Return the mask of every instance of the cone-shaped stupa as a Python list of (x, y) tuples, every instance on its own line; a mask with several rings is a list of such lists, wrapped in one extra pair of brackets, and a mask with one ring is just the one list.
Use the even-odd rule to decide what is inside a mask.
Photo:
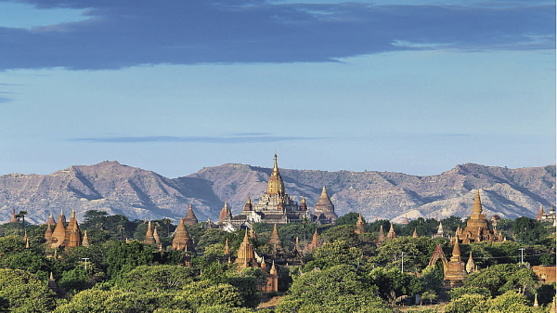
[(193, 210), (193, 208), (191, 204), (188, 206), (188, 210), (186, 213), (184, 221), (185, 225), (194, 225), (198, 223), (198, 220)]
[(330, 219), (333, 224), (338, 218), (338, 217), (334, 211), (334, 206), (329, 196), (325, 185), (324, 187), (323, 185), (321, 194), (316, 205), (315, 206), (315, 215), (324, 214), (326, 218)]
[(144, 241), (145, 244), (154, 245), (156, 244), (156, 242), (153, 234), (152, 225), (151, 221), (149, 221), (147, 225), (148, 225)]
[(183, 250), (187, 245), (188, 251), (194, 251), (193, 242), (188, 232), (183, 218), (180, 218), (180, 220), (177, 227), (175, 231), (175, 234), (172, 243), (172, 250)]
[(232, 218), (231, 210), (230, 210), (226, 201), (224, 203), (223, 209), (222, 207), (219, 217), (218, 224), (221, 224), (225, 222), (226, 221), (230, 221)]
[(66, 236), (65, 217), (63, 211), (61, 211), (55, 228), (51, 238), (52, 241), (51, 248), (57, 248), (64, 245), (64, 243)]
[(68, 241), (67, 248), (71, 248), (75, 247), (80, 246), (82, 242), (80, 229), (76, 218), (75, 210), (72, 210), (71, 215), (71, 217), (66, 230)]
[(52, 212), (50, 212), (49, 215), (48, 220), (47, 218), (46, 224), (50, 226), (56, 225), (56, 222), (53, 216)]
[(82, 246), (86, 247), (90, 246), (90, 243), (89, 243), (87, 231), (84, 231), (82, 243)]
[(391, 221), (390, 226), (390, 228), (388, 233), (387, 234), (386, 238), (389, 239), (393, 239), (397, 238), (397, 236), (395, 232), (393, 223)]

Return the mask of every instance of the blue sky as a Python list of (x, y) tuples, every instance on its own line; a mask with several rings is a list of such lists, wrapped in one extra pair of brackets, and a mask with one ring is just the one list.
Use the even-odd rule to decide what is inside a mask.
[(189, 1), (38, 0), (34, 1), (0, 1), (0, 174), (17, 173), (47, 174), (74, 164), (90, 164), (113, 159), (172, 177), (187, 175), (205, 167), (234, 162), (270, 167), (276, 151), (281, 167), (318, 170), (393, 171), (420, 175), (437, 174), (467, 162), (513, 167), (544, 166), (555, 162), (555, 3), (548, 1), (318, 1), (265, 1), (261, 0)]

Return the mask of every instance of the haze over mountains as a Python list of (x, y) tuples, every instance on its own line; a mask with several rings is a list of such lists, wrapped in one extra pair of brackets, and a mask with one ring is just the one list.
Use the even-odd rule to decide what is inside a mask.
[[(72, 166), (48, 175), (34, 175), (12, 174), (0, 176), (0, 222), (10, 221), (12, 209), (28, 211), (27, 221), (34, 223), (44, 223), (51, 211), (56, 215), (61, 209), (68, 214), (74, 208), (79, 219), (88, 210), (103, 210), (111, 214), (123, 214), (132, 219), (158, 219), (167, 217), (175, 220), (184, 215), (188, 205), (192, 204), (199, 220), (204, 221), (208, 218), (216, 220), (225, 200), (236, 214), (241, 210), (248, 196), (256, 201), (265, 191), (271, 169), (241, 164), (228, 164), (204, 168), (198, 172), (187, 176), (171, 179), (150, 171), (107, 161), (93, 165)], [(388, 172), (352, 172), (346, 171), (332, 172), (309, 170), (280, 169), (287, 193), (298, 200), (305, 196), (311, 209), (317, 202), (322, 186), (326, 185), (338, 215), (343, 215), (349, 212), (361, 212), (368, 221), (376, 219), (393, 219), (425, 217), (443, 218), (453, 215), (468, 216), (473, 202), (475, 189), (480, 189), (485, 213), (489, 215), (497, 214), (503, 217), (514, 218), (522, 216), (534, 217), (541, 204), (546, 208), (555, 204), (556, 165), (515, 169), (467, 163), (456, 167), (439, 175), (419, 176)]]

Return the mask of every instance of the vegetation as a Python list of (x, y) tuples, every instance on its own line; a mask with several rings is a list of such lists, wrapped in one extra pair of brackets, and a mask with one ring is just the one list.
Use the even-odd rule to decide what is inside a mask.
[[(191, 312), (254, 312), (260, 302), (276, 295), (282, 296), (275, 306), (257, 312), (397, 312), (402, 305), (412, 306), (411, 312), (546, 312), (555, 292), (555, 285), (542, 285), (529, 267), (535, 265), (552, 265), (555, 261), (555, 237), (548, 225), (528, 218), (520, 218), (514, 221), (501, 219), (498, 224), (509, 240), (501, 243), (480, 242), (461, 246), (462, 257), (465, 262), (471, 252), (480, 270), (467, 276), (462, 286), (446, 292), (443, 288), (443, 270), (437, 266), (427, 266), (436, 245), (440, 245), (449, 258), (453, 247), (447, 238), (430, 238), (437, 230), (438, 222), (432, 219), (417, 219), (406, 225), (394, 225), (398, 238), (377, 245), (377, 232), (382, 225), (386, 233), (391, 225), (388, 221), (378, 221), (366, 224), (367, 234), (354, 234), (354, 226), (359, 214), (350, 213), (340, 218), (336, 225), (317, 225), (310, 222), (278, 226), (285, 253), (278, 259), (279, 293), (264, 294), (261, 290), (266, 283), (266, 270), (251, 267), (240, 271), (223, 255), (225, 240), (229, 242), (230, 253), (233, 260), (244, 234), (244, 230), (228, 232), (212, 228), (203, 228), (201, 224), (188, 226), (188, 231), (197, 248), (191, 252), (191, 267), (184, 266), (184, 252), (158, 248), (141, 243), (147, 228), (143, 221), (131, 221), (120, 215), (109, 215), (100, 211), (88, 211), (80, 228), (88, 231), (90, 246), (52, 253), (46, 246), (44, 238), (45, 226), (26, 225), (30, 248), (22, 238), (22, 223), (7, 223), (0, 226), (0, 312), (143, 312), (166, 313)], [(268, 245), (273, 225), (254, 224), (257, 237), (251, 244), (268, 259), (274, 248)], [(166, 220), (153, 221), (164, 247), (170, 245), (175, 225)], [(296, 236), (303, 247), (310, 242), (316, 229), (319, 234), (319, 247), (297, 258), (293, 255)], [(455, 228), (463, 225), (459, 218), (452, 217), (442, 221), (446, 233), (453, 234)], [(538, 295), (539, 307), (532, 307), (534, 294)], [(440, 305), (424, 308), (419, 305), (436, 303)], [(420, 234), (418, 238), (410, 237), (415, 230)], [(522, 248), (525, 264), (520, 264)], [(48, 281), (51, 273), (56, 282)]]

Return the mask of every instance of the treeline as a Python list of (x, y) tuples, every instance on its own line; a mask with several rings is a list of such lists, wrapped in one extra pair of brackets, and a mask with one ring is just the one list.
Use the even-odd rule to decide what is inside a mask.
[[(463, 261), (467, 260), (470, 250), (480, 270), (467, 276), (463, 286), (446, 293), (442, 290), (443, 270), (438, 266), (427, 267), (436, 245), (440, 245), (447, 256), (451, 255), (452, 248), (447, 237), (431, 238), (437, 231), (439, 222), (433, 219), (416, 219), (405, 225), (394, 225), (398, 238), (377, 245), (377, 233), (381, 226), (387, 232), (391, 224), (385, 220), (366, 224), (367, 234), (354, 234), (357, 213), (350, 213), (340, 218), (335, 225), (317, 225), (309, 222), (279, 226), (279, 232), (285, 252), (277, 261), (279, 272), (279, 294), (263, 294), (260, 290), (265, 282), (266, 272), (259, 268), (251, 268), (238, 272), (224, 254), (224, 244), (227, 239), (233, 261), (245, 230), (229, 232), (216, 228), (205, 228), (204, 223), (188, 226), (188, 231), (196, 246), (195, 251), (186, 256), (183, 251), (161, 250), (142, 243), (147, 227), (144, 221), (130, 221), (124, 216), (89, 210), (80, 226), (82, 230), (87, 230), (90, 246), (61, 251), (54, 256), (47, 256), (44, 241), (45, 225), (24, 225), (29, 239), (29, 248), (23, 238), (23, 223), (7, 223), (0, 226), (0, 312), (154, 312), (158, 313), (201, 312), (253, 312), (262, 301), (274, 296), (281, 296), (276, 306), (257, 312), (397, 312), (399, 306), (414, 304), (418, 294), (422, 304), (445, 303), (433, 308), (423, 309), (418, 305), (411, 309), (417, 312), (536, 312), (546, 312), (555, 292), (555, 285), (541, 285), (527, 266), (518, 265), (524, 248), (524, 261), (531, 265), (555, 265), (555, 230), (549, 225), (526, 217), (513, 220), (499, 219), (498, 229), (509, 240), (499, 243), (480, 242), (461, 246)], [(254, 224), (257, 238), (251, 240), (258, 253), (270, 260), (274, 253), (269, 241), (273, 225)], [(169, 220), (153, 220), (164, 247), (169, 246), (176, 226)], [(295, 241), (297, 236), (303, 248), (311, 240), (316, 229), (319, 234), (319, 247), (300, 256), (295, 255)], [(452, 217), (442, 221), (446, 236), (451, 236), (456, 228), (465, 224), (460, 218)], [(191, 267), (183, 266), (185, 257), (191, 257)], [(533, 307), (535, 294), (541, 306)], [(419, 238), (411, 238), (415, 229)]]

